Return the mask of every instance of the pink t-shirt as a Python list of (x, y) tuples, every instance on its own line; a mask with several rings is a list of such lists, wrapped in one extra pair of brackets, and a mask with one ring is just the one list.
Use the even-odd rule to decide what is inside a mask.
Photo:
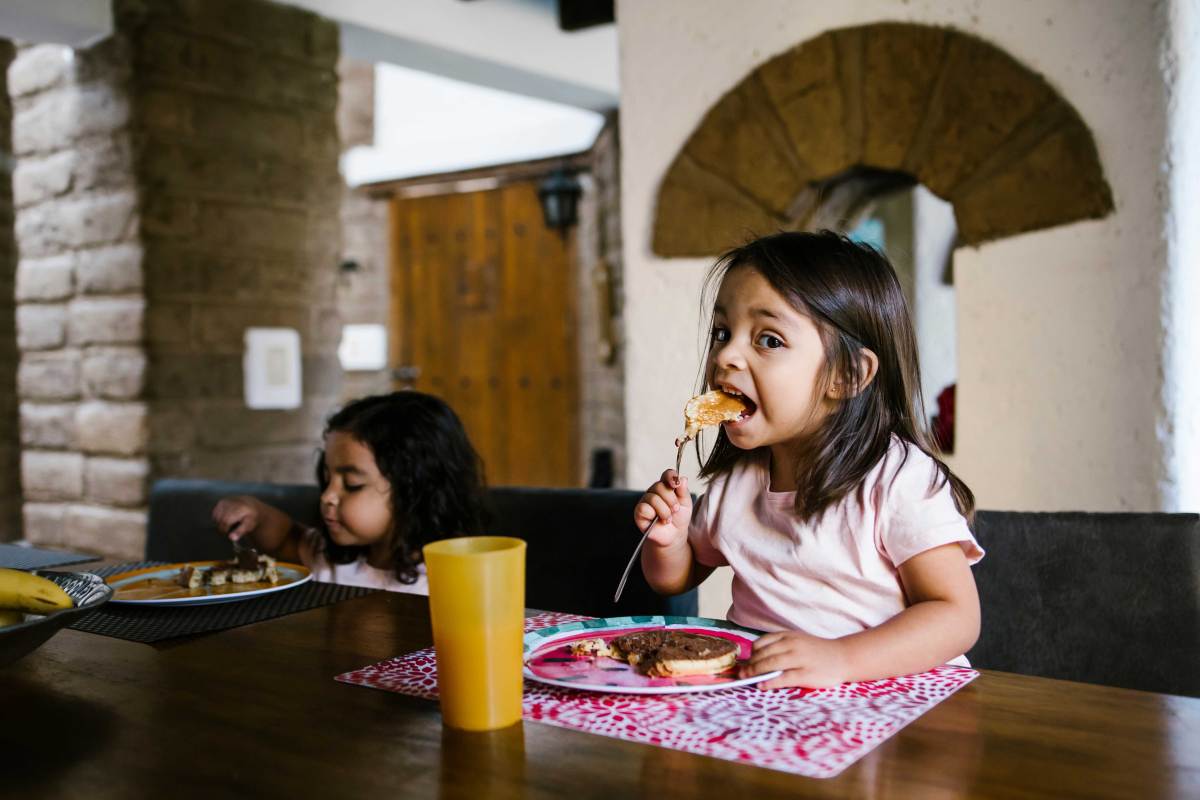
[(907, 607), (897, 566), (925, 550), (958, 542), (972, 565), (985, 555), (954, 505), (949, 484), (939, 479), (936, 490), (929, 491), (936, 465), (928, 455), (894, 437), (886, 454), (867, 475), (860, 492), (852, 492), (811, 523), (800, 523), (794, 512), (795, 492), (770, 492), (767, 454), (744, 460), (729, 474), (715, 479), (694, 508), (689, 536), (696, 560), (705, 566), (730, 566), (734, 574), (729, 620), (761, 631), (799, 630), (825, 638), (836, 638), (880, 625)]
[(315, 581), (345, 585), (350, 585), (396, 592), (429, 595), (428, 584), (424, 563), (417, 566), (417, 580), (411, 584), (399, 582), (394, 570), (374, 567), (368, 563), (365, 556), (346, 564), (334, 564), (329, 562), (319, 547), (319, 531), (309, 530), (300, 543), (299, 549), (302, 563), (309, 568)]

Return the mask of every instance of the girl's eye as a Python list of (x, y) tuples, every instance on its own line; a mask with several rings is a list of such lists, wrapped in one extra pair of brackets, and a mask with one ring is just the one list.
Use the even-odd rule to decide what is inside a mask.
[(769, 349), (776, 349), (784, 346), (784, 342), (778, 337), (768, 333), (764, 333), (759, 336), (756, 343), (761, 347)]
[(344, 484), (344, 488), (349, 492), (356, 492), (363, 488), (363, 484), (356, 485)]
[(729, 340), (729, 332), (727, 329), (720, 327), (714, 327), (711, 334), (712, 340), (719, 343), (723, 343)]

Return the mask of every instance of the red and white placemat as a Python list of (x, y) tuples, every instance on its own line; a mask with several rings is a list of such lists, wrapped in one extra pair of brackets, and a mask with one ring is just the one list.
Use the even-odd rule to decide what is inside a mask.
[[(830, 689), (788, 689), (764, 691), (751, 686), (703, 693), (656, 696), (612, 694), (573, 690), (525, 682), (524, 719), (819, 778), (833, 777), (911, 722), (979, 675), (969, 668), (942, 666), (921, 674), (885, 680), (846, 684)], [(431, 647), (336, 676), (337, 681), (432, 699), (437, 697), (436, 658)], [(526, 630), (588, 619), (578, 615), (547, 613), (528, 618)]]

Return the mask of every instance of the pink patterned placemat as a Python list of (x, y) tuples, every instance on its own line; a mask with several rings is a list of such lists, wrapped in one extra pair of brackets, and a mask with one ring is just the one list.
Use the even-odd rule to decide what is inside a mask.
[[(815, 778), (832, 778), (911, 722), (979, 675), (969, 668), (942, 666), (924, 673), (892, 679), (846, 684), (830, 689), (788, 689), (764, 691), (751, 686), (702, 693), (653, 696), (629, 695), (571, 690), (526, 681), (524, 697), (524, 719), (764, 767)], [(339, 675), (337, 681), (431, 699), (437, 698), (436, 658), (432, 647)], [(527, 618), (526, 630), (590, 619), (579, 615), (546, 613)]]

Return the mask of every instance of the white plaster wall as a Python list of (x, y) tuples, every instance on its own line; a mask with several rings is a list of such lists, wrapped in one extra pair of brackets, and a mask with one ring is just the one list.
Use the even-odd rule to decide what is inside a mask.
[(1171, 33), (1164, 56), (1164, 66), (1173, 79), (1169, 111), (1168, 163), (1170, 179), (1170, 212), (1167, 226), (1169, 253), (1163, 308), (1167, 323), (1164, 341), (1166, 360), (1163, 414), (1158, 432), (1167, 449), (1167, 470), (1162, 489), (1165, 509), (1200, 511), (1200, 151), (1200, 17), (1200, 4), (1195, 0), (1172, 0), (1170, 23)]
[(956, 380), (957, 366), (956, 289), (943, 280), (948, 261), (953, 251), (957, 233), (952, 206), (919, 184), (912, 192), (914, 268), (914, 293), (913, 314), (922, 372), (922, 388), (927, 416), (931, 418), (937, 411), (937, 397), (941, 390)]
[[(1109, 217), (1009, 239), (957, 253), (959, 368), (957, 468), (986, 508), (1025, 509), (1151, 510), (1163, 507), (1162, 486), (1170, 483), (1157, 427), (1164, 410), (1161, 300), (1167, 256), (1163, 232), (1167, 183), (1161, 170), (1166, 132), (1163, 78), (1158, 63), (1167, 18), (1162, 5), (1121, 0), (859, 0), (834, 4), (788, 0), (665, 0), (647, 3), (623, 1), (619, 5), (627, 334), (628, 479), (633, 487), (647, 486), (669, 463), (684, 401), (694, 387), (700, 352), (698, 294), (707, 260), (655, 258), (650, 249), (655, 194), (666, 168), (707, 109), (757, 65), (824, 30), (887, 20), (945, 25), (986, 38), (1041, 74), (1076, 107), (1095, 135), (1117, 207)], [(707, 614), (723, 601), (724, 586), (701, 596)]]

